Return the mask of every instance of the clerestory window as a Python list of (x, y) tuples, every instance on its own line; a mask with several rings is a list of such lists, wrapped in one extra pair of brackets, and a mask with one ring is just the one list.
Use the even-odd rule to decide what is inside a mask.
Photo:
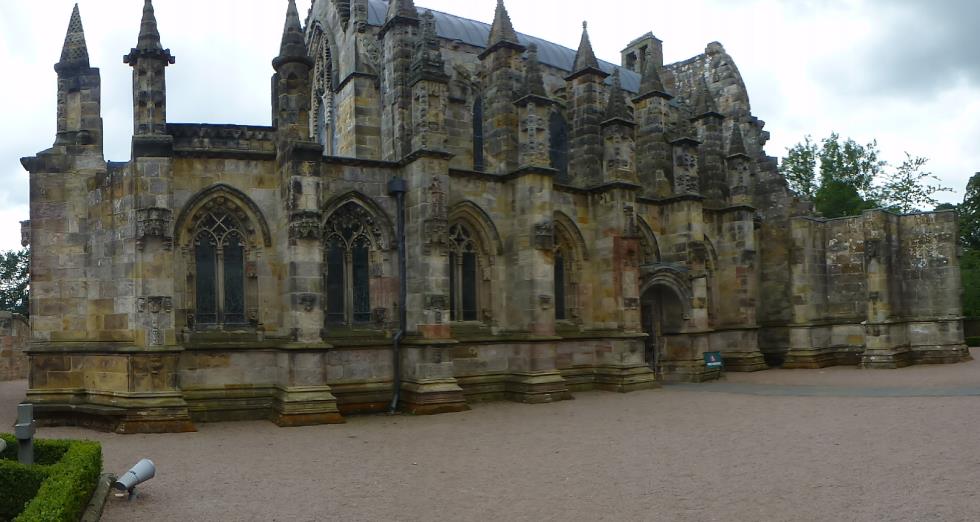
[(222, 207), (208, 212), (198, 223), (194, 236), (194, 255), (196, 271), (196, 311), (195, 315), (196, 323), (200, 326), (246, 325), (245, 269), (246, 243), (244, 239), (244, 230), (239, 219)]
[(449, 228), (449, 241), (450, 317), (450, 321), (478, 321), (478, 269), (477, 246), (470, 231), (460, 224), (455, 224)]

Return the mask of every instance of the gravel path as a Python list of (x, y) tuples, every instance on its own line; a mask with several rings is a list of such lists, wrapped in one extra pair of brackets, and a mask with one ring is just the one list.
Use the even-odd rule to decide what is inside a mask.
[[(281, 429), (267, 422), (201, 424), (199, 433), (123, 436), (73, 428), (41, 428), (40, 437), (97, 439), (104, 443), (105, 469), (119, 473), (144, 455), (158, 463), (158, 477), (144, 485), (135, 501), (109, 499), (104, 521), (565, 520), (773, 521), (844, 520), (971, 521), (980, 519), (980, 398), (973, 396), (896, 397), (864, 396), (869, 389), (912, 390), (922, 388), (955, 390), (980, 388), (980, 361), (951, 366), (867, 372), (846, 368), (729, 374), (723, 382), (696, 387), (676, 386), (624, 395), (600, 392), (578, 393), (574, 401), (535, 406), (503, 402), (478, 405), (470, 412), (425, 417), (367, 416), (350, 418), (345, 425)], [(786, 388), (793, 381), (816, 387), (848, 388), (848, 397), (747, 393), (746, 389)], [(9, 413), (23, 396), (25, 382), (0, 383), (0, 409)]]

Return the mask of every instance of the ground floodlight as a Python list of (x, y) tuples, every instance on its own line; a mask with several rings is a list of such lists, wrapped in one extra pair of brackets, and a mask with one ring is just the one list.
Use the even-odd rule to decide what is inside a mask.
[(117, 479), (113, 484), (113, 488), (122, 491), (127, 491), (132, 498), (135, 488), (137, 485), (154, 477), (156, 469), (154, 464), (150, 459), (142, 459), (128, 471)]

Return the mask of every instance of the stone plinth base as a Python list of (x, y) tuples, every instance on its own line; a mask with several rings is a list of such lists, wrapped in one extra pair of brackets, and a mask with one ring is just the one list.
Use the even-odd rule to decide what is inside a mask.
[(556, 370), (539, 372), (519, 373), (510, 375), (507, 382), (507, 394), (510, 399), (519, 402), (535, 404), (552, 402), (571, 399), (572, 397), (560, 372)]
[(313, 386), (309, 387), (298, 387), (280, 388), (274, 402), (274, 413), (271, 420), (281, 427), (302, 426), (325, 424), (337, 424), (346, 422), (337, 408), (336, 399), (332, 394), (329, 386)]
[(969, 361), (973, 359), (969, 352), (969, 348), (965, 345), (941, 346), (930, 346), (932, 347), (920, 346), (914, 347), (912, 353), (912, 358), (915, 364), (950, 364)]
[[(25, 402), (34, 404), (35, 418), (39, 426), (79, 426), (97, 430), (124, 434), (147, 433), (176, 433), (197, 431), (182, 398), (171, 394), (161, 394), (153, 397), (143, 393), (141, 397), (113, 395), (112, 401), (116, 404), (111, 406), (80, 398), (79, 394), (50, 391), (39, 393), (29, 391)], [(97, 401), (102, 402), (107, 397), (98, 397)], [(75, 399), (67, 399), (66, 395), (73, 395)]]
[(914, 363), (912, 352), (907, 348), (902, 349), (886, 350), (866, 350), (862, 353), (859, 367), (866, 369), (892, 369), (910, 366)]
[(603, 390), (624, 393), (641, 390), (659, 388), (660, 384), (656, 381), (653, 370), (646, 366), (628, 365), (630, 366), (601, 366), (595, 369), (595, 388)]
[(754, 351), (756, 352), (722, 352), (725, 369), (726, 371), (741, 372), (753, 372), (768, 369), (768, 366), (762, 352)]
[(663, 382), (668, 383), (698, 383), (719, 379), (721, 374), (721, 369), (710, 369), (705, 366), (703, 359), (682, 361), (684, 360), (664, 361), (663, 366)]
[(793, 349), (786, 353), (781, 367), (785, 369), (816, 369), (828, 367), (845, 365), (850, 366), (858, 365), (861, 360), (861, 352), (850, 348), (824, 348), (822, 349)]
[(447, 378), (412, 382), (408, 381), (402, 383), (401, 391), (400, 408), (409, 413), (420, 415), (425, 415), (465, 411), (470, 409), (466, 401), (463, 391), (454, 378)]

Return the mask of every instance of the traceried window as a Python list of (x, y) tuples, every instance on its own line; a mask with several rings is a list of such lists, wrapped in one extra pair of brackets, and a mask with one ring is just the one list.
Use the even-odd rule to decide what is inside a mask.
[(246, 245), (244, 229), (240, 220), (224, 207), (216, 207), (205, 214), (195, 227), (194, 244), (196, 314), (196, 324), (203, 327), (229, 325), (246, 325), (245, 269)]
[(324, 237), (325, 242), (326, 280), (326, 322), (336, 325), (364, 324), (372, 321), (370, 286), (370, 259), (374, 238), (380, 237), (380, 232), (369, 212), (356, 203), (350, 202), (338, 209), (327, 222)]
[(555, 319), (559, 321), (578, 321), (578, 287), (576, 274), (577, 268), (576, 261), (580, 254), (570, 232), (563, 226), (556, 224), (555, 229), (555, 245), (553, 253)]
[(478, 321), (478, 269), (477, 246), (470, 231), (461, 224), (455, 224), (449, 228), (449, 268), (450, 290), (449, 300), (451, 321)]

